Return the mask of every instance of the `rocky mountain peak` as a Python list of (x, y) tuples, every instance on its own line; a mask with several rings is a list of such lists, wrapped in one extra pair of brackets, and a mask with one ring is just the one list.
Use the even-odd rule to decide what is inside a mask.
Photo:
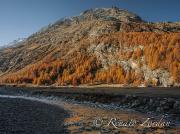
[(122, 9), (115, 7), (111, 7), (113, 8), (101, 8), (89, 9), (83, 12), (78, 16), (68, 17), (62, 18), (57, 21), (53, 24), (51, 24), (46, 27), (42, 28), (41, 31), (44, 31), (50, 27), (64, 26), (72, 26), (74, 24), (79, 24), (85, 22), (88, 24), (93, 21), (94, 25), (96, 21), (100, 22), (104, 21), (104, 22), (121, 23), (126, 23), (135, 22), (139, 23), (140, 22), (145, 22), (139, 16), (134, 13), (131, 12), (127, 10)]
[(90, 9), (83, 12), (80, 16), (81, 17), (83, 17), (87, 19), (92, 18), (100, 19), (109, 20), (115, 20), (126, 21), (130, 21), (139, 22), (143, 20), (137, 15), (133, 13), (126, 10), (115, 7), (111, 7), (113, 8), (100, 8)]

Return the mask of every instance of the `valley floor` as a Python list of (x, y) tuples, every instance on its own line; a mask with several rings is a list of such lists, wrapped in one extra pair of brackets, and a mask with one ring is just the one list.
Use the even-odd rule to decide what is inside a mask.
[[(148, 107), (146, 108), (142, 105), (149, 105), (148, 98), (150, 99), (162, 101), (168, 106), (169, 104), (169, 99), (176, 102), (179, 102), (180, 94), (180, 89), (163, 89), (161, 88), (156, 90), (152, 88), (148, 89), (120, 89), (116, 88), (112, 89), (106, 88), (91, 89), (77, 88), (63, 88), (59, 89), (55, 88), (30, 88), (4, 87), (4, 86), (0, 88), (0, 132), (9, 134), (14, 133), (64, 133), (101, 134), (107, 133), (108, 134), (112, 133), (137, 134), (149, 134), (153, 133), (160, 134), (180, 134), (180, 115), (172, 110), (168, 111), (168, 113), (154, 111)], [(147, 124), (143, 126), (141, 124), (149, 118), (151, 118), (151, 121), (156, 122), (160, 121), (163, 117), (163, 122), (170, 122), (170, 126), (160, 127), (147, 127)], [(129, 100), (131, 100), (137, 103), (138, 97), (147, 98), (146, 104), (140, 104), (136, 105)], [(120, 99), (124, 99), (125, 95), (126, 97), (123, 103)], [(130, 126), (130, 121), (134, 122)], [(139, 107), (143, 108), (144, 112)], [(175, 117), (170, 115), (175, 114)], [(149, 109), (149, 112), (145, 111)], [(168, 101), (165, 102), (166, 98)]]

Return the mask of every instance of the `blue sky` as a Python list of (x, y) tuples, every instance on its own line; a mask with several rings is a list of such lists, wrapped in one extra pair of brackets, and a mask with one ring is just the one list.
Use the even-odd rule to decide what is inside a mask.
[(83, 11), (90, 8), (103, 7), (109, 7), (116, 6), (125, 9), (127, 9), (140, 15), (144, 20), (151, 21), (180, 21), (180, 0), (0, 0), (0, 45), (6, 44), (18, 38), (28, 37), (28, 36), (37, 31), (42, 27), (47, 25), (63, 17), (78, 15)]

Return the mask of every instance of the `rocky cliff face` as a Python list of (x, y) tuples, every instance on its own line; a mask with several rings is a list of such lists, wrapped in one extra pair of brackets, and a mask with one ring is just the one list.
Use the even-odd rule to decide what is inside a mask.
[[(27, 77), (31, 78), (30, 82), (32, 83), (36, 80), (41, 78), (40, 74), (45, 72), (39, 69), (38, 75), (26, 74), (33, 68), (37, 68), (45, 62), (49, 61), (49, 64), (56, 62), (63, 62), (63, 66), (54, 79), (49, 83), (53, 84), (58, 82), (67, 84), (68, 82), (61, 81), (66, 70), (71, 78), (69, 81), (73, 81), (77, 76), (77, 66), (70, 68), (71, 64), (76, 64), (84, 67), (84, 62), (77, 61), (78, 54), (86, 58), (82, 60), (89, 61), (91, 57), (94, 57), (98, 65), (92, 70), (83, 75), (83, 77), (79, 78), (77, 83), (80, 84), (96, 83), (97, 81), (101, 83), (107, 83), (107, 80), (99, 80), (97, 74), (102, 71), (107, 71), (114, 65), (122, 67), (124, 79), (131, 71), (131, 75), (135, 75), (130, 82), (120, 80), (118, 81), (114, 79), (108, 83), (132, 85), (132, 83), (138, 80), (140, 81), (137, 85), (144, 85), (175, 86), (179, 86), (180, 58), (177, 53), (180, 51), (180, 38), (179, 40), (180, 23), (151, 23), (143, 21), (139, 16), (128, 11), (115, 8), (103, 8), (99, 9), (94, 9), (88, 10), (75, 17), (67, 18), (62, 19), (42, 29), (28, 38), (21, 44), (12, 48), (5, 48), (0, 50), (0, 73), (2, 81), (11, 82), (15, 82), (22, 78)], [(157, 55), (162, 64), (154, 63), (153, 59), (148, 58), (153, 56)], [(152, 49), (155, 53), (149, 53), (144, 51), (147, 49)], [(91, 73), (91, 80), (87, 81), (86, 78)], [(167, 64), (171, 64), (174, 60), (173, 67), (164, 65)], [(137, 78), (136, 74), (140, 75), (141, 79)], [(176, 68), (176, 72), (172, 71), (172, 68)], [(158, 49), (157, 53), (153, 48)], [(46, 72), (50, 74), (52, 70)], [(13, 77), (18, 76), (18, 80)], [(168, 56), (173, 58), (169, 59), (168, 60)], [(151, 36), (151, 40), (147, 38)], [(10, 77), (14, 79), (10, 81)], [(150, 64), (155, 64), (154, 67)], [(18, 83), (24, 82), (22, 80)], [(47, 84), (46, 82), (41, 84)]]

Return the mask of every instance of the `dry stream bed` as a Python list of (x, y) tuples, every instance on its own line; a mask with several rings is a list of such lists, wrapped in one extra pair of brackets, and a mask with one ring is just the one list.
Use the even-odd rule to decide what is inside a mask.
[(0, 90), (0, 133), (5, 133), (9, 134), (14, 133), (36, 133), (40, 134), (51, 133), (63, 134), (63, 133), (101, 134), (105, 133), (110, 134), (116, 134), (121, 133), (128, 134), (149, 134), (153, 133), (160, 134), (180, 134), (179, 113), (179, 93), (168, 95), (160, 93), (145, 95), (139, 90), (133, 89), (136, 91), (123, 92), (115, 91), (113, 95), (108, 89), (98, 89), (96, 93), (95, 93), (94, 89), (68, 89), (68, 91), (64, 89), (34, 88), (30, 90), (29, 88), (1, 87)]

